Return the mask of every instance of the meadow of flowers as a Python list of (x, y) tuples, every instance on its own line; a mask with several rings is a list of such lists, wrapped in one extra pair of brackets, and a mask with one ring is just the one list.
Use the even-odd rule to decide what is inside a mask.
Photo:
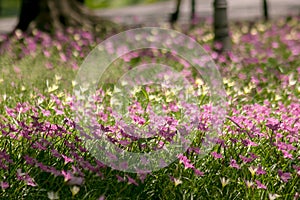
[[(31, 36), (17, 32), (9, 41), (4, 43), (1, 50), (0, 67), (0, 199), (271, 199), (300, 199), (300, 193), (300, 69), (300, 18), (296, 17), (281, 18), (268, 23), (236, 23), (231, 25), (231, 35), (233, 43), (233, 51), (218, 55), (216, 51), (220, 46), (211, 47), (213, 36), (209, 20), (188, 31), (188, 35), (198, 41), (215, 61), (221, 74), (227, 95), (228, 108), (224, 124), (214, 147), (209, 154), (202, 156), (202, 139), (212, 123), (211, 112), (209, 105), (210, 100), (205, 83), (190, 67), (187, 63), (164, 52), (142, 51), (125, 56), (114, 62), (114, 66), (133, 66), (149, 61), (158, 63), (162, 62), (184, 72), (192, 83), (193, 89), (200, 91), (197, 100), (201, 111), (197, 124), (196, 137), (186, 152), (177, 155), (177, 159), (168, 166), (153, 172), (139, 171), (135, 173), (124, 172), (112, 169), (93, 156), (87, 148), (86, 142), (80, 135), (85, 131), (77, 124), (73, 114), (75, 103), (72, 90), (76, 85), (75, 76), (84, 58), (98, 43), (121, 30), (113, 30), (104, 36), (96, 36), (81, 30), (68, 29), (66, 34), (58, 33), (53, 37), (45, 33), (34, 30)], [(149, 151), (162, 148), (176, 135), (176, 127), (181, 118), (181, 109), (172, 90), (157, 92), (149, 88), (140, 87), (132, 92), (133, 103), (129, 105), (129, 120), (141, 128), (152, 120), (148, 105), (153, 100), (152, 108), (159, 104), (168, 117), (159, 119), (160, 127), (154, 137), (147, 141), (140, 141), (116, 125), (114, 114), (109, 106), (113, 91), (114, 84), (108, 84), (96, 91), (97, 121), (99, 127), (113, 143), (128, 151)], [(112, 81), (118, 77), (121, 67), (112, 69), (116, 77), (106, 77)], [(1, 40), (5, 40), (7, 36), (1, 35)]]

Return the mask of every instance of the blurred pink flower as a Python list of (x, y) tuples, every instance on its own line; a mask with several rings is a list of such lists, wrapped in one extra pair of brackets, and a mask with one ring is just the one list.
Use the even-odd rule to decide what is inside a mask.
[(8, 182), (5, 182), (1, 181), (0, 183), (2, 190), (4, 190), (8, 188), (10, 187), (8, 186), (10, 186)]
[(240, 167), (237, 163), (235, 159), (231, 159), (230, 164), (231, 167), (238, 169), (240, 169)]
[(185, 156), (183, 154), (179, 154), (177, 157), (179, 158), (179, 162), (184, 164), (185, 168), (185, 169), (192, 168), (193, 169), (194, 168), (193, 164), (191, 164), (189, 159)]
[(216, 159), (220, 159), (224, 158), (223, 155), (216, 152), (212, 152), (211, 155)]
[(287, 172), (283, 172), (282, 170), (278, 170), (278, 174), (280, 178), (283, 182), (288, 182), (289, 179), (291, 179), (291, 173)]
[(258, 180), (255, 180), (255, 181), (257, 185), (258, 190), (259, 189), (264, 189), (265, 190), (268, 188)]
[(139, 185), (134, 179), (127, 175), (128, 183), (129, 184), (133, 184), (137, 186)]
[(66, 182), (70, 180), (72, 178), (72, 174), (68, 171), (67, 172), (63, 170), (61, 172), (64, 177), (64, 181)]
[(194, 172), (197, 176), (203, 176), (204, 174), (205, 173), (195, 168), (193, 168)]
[(73, 159), (68, 157), (64, 155), (60, 155), (63, 157), (64, 161), (65, 164), (70, 163), (74, 162), (73, 161)]
[(259, 165), (256, 172), (257, 175), (261, 175), (266, 174), (266, 171), (262, 169), (261, 165)]
[(15, 72), (15, 73), (19, 74), (21, 71), (21, 69), (19, 67), (15, 66), (13, 67), (15, 68), (13, 68)]

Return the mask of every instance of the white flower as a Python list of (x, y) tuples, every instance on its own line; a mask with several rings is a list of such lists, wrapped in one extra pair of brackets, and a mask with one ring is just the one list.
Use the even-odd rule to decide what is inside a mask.
[(61, 76), (57, 75), (55, 75), (55, 81), (57, 82), (61, 80), (63, 78)]
[(201, 85), (205, 84), (204, 83), (202, 79), (197, 78), (195, 82), (198, 86)]
[(252, 181), (245, 180), (245, 183), (248, 188), (252, 187), (254, 184)]
[(75, 87), (77, 84), (78, 83), (74, 80), (72, 80), (71, 83), (72, 83), (72, 87)]
[(22, 85), (21, 87), (21, 91), (25, 91), (26, 89), (26, 87)]
[(254, 176), (257, 170), (258, 169), (252, 166), (251, 166), (248, 168), (252, 176)]
[(174, 179), (175, 186), (179, 186), (177, 185), (182, 184), (182, 181), (179, 179), (174, 178)]
[(269, 193), (269, 195), (268, 195), (270, 200), (274, 200), (279, 197), (281, 196), (277, 194), (273, 194)]
[(223, 188), (227, 185), (229, 184), (230, 180), (231, 179), (225, 179), (227, 178), (224, 177), (220, 178), (221, 183)]
[(80, 190), (80, 188), (76, 186), (74, 186), (70, 188), (71, 192), (72, 192), (72, 196), (75, 196)]
[(56, 84), (53, 85), (49, 87), (48, 88), (48, 93), (54, 92), (54, 91), (58, 89), (58, 85), (54, 85)]
[(47, 192), (48, 198), (51, 200), (55, 200), (59, 199), (59, 196), (57, 192), (49, 191), (51, 192)]

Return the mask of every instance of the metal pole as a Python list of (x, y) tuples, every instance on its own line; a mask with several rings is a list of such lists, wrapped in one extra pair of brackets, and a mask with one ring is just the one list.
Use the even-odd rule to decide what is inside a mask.
[(263, 6), (264, 18), (266, 21), (269, 20), (268, 4), (267, 0), (263, 0)]
[(220, 43), (222, 44), (222, 48), (218, 51), (226, 51), (231, 49), (231, 41), (229, 35), (228, 21), (227, 12), (227, 4), (226, 0), (214, 0), (214, 26), (214, 32), (215, 36), (214, 41), (216, 43)]

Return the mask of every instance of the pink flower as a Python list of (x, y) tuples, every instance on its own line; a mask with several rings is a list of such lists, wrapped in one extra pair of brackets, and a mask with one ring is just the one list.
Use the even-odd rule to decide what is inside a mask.
[(258, 180), (255, 180), (255, 181), (257, 185), (258, 190), (259, 189), (264, 189), (265, 190), (268, 188)]
[(291, 179), (291, 174), (287, 172), (283, 172), (282, 170), (278, 170), (278, 174), (280, 178), (283, 182), (288, 182), (289, 179)]
[(26, 180), (27, 185), (34, 187), (37, 186), (37, 185), (31, 177), (28, 177)]
[(67, 60), (67, 58), (65, 54), (63, 53), (61, 53), (59, 54), (62, 62), (66, 62)]
[(68, 157), (64, 155), (62, 155), (63, 158), (65, 162), (65, 164), (73, 162), (73, 159)]
[(288, 152), (289, 151), (282, 150), (283, 156), (285, 158), (293, 159), (293, 155)]
[(144, 118), (137, 115), (133, 115), (132, 118), (135, 122), (141, 125), (143, 125), (146, 121)]
[(53, 174), (55, 177), (61, 175), (61, 172), (54, 167), (52, 166), (49, 167), (49, 172)]
[(11, 117), (15, 118), (16, 117), (15, 110), (7, 107), (5, 107), (6, 113)]
[(55, 110), (57, 115), (63, 115), (64, 113), (64, 111), (56, 109)]
[(257, 169), (256, 174), (259, 175), (266, 174), (266, 171), (262, 169), (261, 165), (259, 165)]
[(21, 69), (19, 67), (15, 66), (14, 65), (14, 69), (15, 73), (19, 74), (21, 71)]
[(118, 182), (124, 182), (126, 180), (124, 178), (118, 175), (116, 175), (116, 176), (118, 180)]
[(40, 142), (36, 141), (32, 146), (34, 149), (45, 150), (46, 150), (48, 149), (44, 146), (43, 146), (42, 142)]
[(241, 140), (243, 145), (248, 146), (259, 146), (254, 142), (250, 141), (252, 140), (247, 139), (243, 140), (244, 139)]
[(80, 177), (72, 176), (72, 178), (66, 183), (69, 185), (82, 185), (84, 182), (84, 178)]
[(118, 159), (116, 155), (109, 152), (106, 153), (108, 158), (114, 161)]
[(72, 168), (72, 172), (73, 174), (77, 174), (81, 176), (85, 176), (84, 175), (79, 168), (73, 165), (71, 166)]
[(222, 159), (223, 158), (222, 154), (220, 154), (216, 152), (212, 152), (211, 155), (216, 159)]
[(49, 58), (51, 55), (49, 51), (45, 50), (44, 49), (43, 53), (45, 57)]
[(37, 165), (41, 170), (46, 171), (48, 171), (49, 167), (48, 169), (48, 166), (47, 166), (42, 163), (36, 163), (36, 167)]
[(24, 158), (27, 164), (32, 165), (33, 165), (38, 161), (36, 159), (32, 158), (27, 155), (25, 155)]
[(139, 173), (139, 178), (142, 183), (144, 183), (145, 179), (146, 179), (148, 174), (146, 173)]
[(247, 75), (243, 73), (239, 73), (238, 75), (239, 79), (245, 80), (247, 77)]
[[(61, 173), (62, 176), (64, 176), (64, 181), (67, 182), (68, 185), (82, 185), (84, 181), (84, 178), (82, 177), (73, 176), (75, 175), (69, 171), (66, 171), (62, 170)], [(73, 171), (74, 173), (74, 169), (73, 167)], [(79, 174), (81, 174), (80, 172)]]
[(195, 174), (198, 176), (203, 176), (204, 174), (205, 173), (195, 168), (193, 169)]
[(128, 162), (124, 161), (124, 162), (119, 163), (119, 167), (122, 169), (127, 169), (128, 167)]
[(278, 130), (280, 127), (280, 121), (279, 123), (278, 119), (272, 118), (268, 118), (266, 125), (267, 127), (274, 131), (274, 130)]
[(51, 149), (51, 152), (53, 156), (57, 158), (61, 158), (61, 154), (56, 150), (55, 149)]
[(42, 112), (43, 116), (47, 116), (46, 117), (51, 115), (50, 111), (48, 110), (42, 110)]
[(2, 190), (4, 190), (8, 188), (9, 188), (10, 184), (9, 186), (9, 183), (1, 181), (0, 183)]
[(255, 160), (257, 157), (258, 159), (258, 156), (251, 152), (249, 154), (252, 159)]
[(171, 102), (173, 103), (170, 103), (169, 107), (172, 112), (178, 112), (179, 110), (179, 109), (176, 103), (175, 102)]
[(101, 196), (100, 196), (98, 200), (105, 200), (105, 196), (103, 195)]
[(137, 186), (138, 186), (138, 184), (134, 179), (127, 175), (128, 183), (129, 184), (133, 184)]
[(69, 171), (67, 172), (63, 170), (62, 169), (62, 174), (64, 177), (64, 181), (66, 182), (70, 180), (71, 180), (72, 176), (72, 175)]
[(75, 63), (70, 64), (72, 65), (72, 69), (77, 70), (79, 68), (78, 64), (74, 62)]
[(293, 165), (293, 168), (297, 171), (297, 175), (300, 176), (300, 167), (295, 165)]
[(238, 156), (242, 159), (240, 160), (243, 160), (243, 162), (248, 163), (252, 162), (253, 160), (254, 159), (250, 158), (244, 156), (240, 155)]
[(294, 196), (294, 200), (295, 200), (299, 199), (300, 195), (297, 191)]
[(231, 159), (230, 164), (231, 167), (238, 169), (240, 169), (240, 167), (237, 163), (235, 159)]
[(54, 68), (52, 63), (48, 62), (45, 64), (45, 67), (48, 69), (53, 69)]
[(185, 168), (185, 169), (192, 168), (193, 169), (194, 168), (193, 164), (191, 164), (189, 159), (185, 156), (183, 154), (179, 154), (177, 157), (179, 158), (179, 162), (184, 164)]
[(25, 181), (27, 185), (35, 187), (36, 186), (38, 185), (34, 182), (34, 180), (27, 174), (29, 173), (23, 173), (21, 169), (18, 169), (17, 172), (17, 179), (21, 181)]

